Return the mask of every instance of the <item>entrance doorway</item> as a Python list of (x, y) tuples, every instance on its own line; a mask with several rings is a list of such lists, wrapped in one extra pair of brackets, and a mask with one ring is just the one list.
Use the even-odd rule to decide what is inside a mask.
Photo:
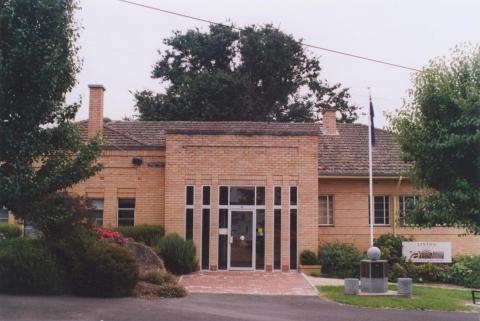
[(230, 225), (229, 232), (229, 269), (234, 270), (253, 270), (255, 259), (254, 257), (255, 253), (253, 249), (255, 248), (255, 225), (254, 227), (255, 218), (254, 211), (250, 210), (231, 210), (229, 217)]

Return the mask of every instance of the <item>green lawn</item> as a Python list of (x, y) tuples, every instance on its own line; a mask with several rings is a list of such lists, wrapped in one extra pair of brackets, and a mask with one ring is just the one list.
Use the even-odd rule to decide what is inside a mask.
[[(320, 294), (325, 297), (337, 302), (352, 305), (365, 307), (384, 308), (390, 308), (412, 310), (426, 310), (449, 311), (467, 311), (472, 309), (464, 304), (471, 303), (471, 295), (470, 291), (466, 291), (453, 289), (446, 289), (426, 287), (418, 287), (414, 286), (413, 291), (413, 295), (411, 298), (403, 297), (370, 297), (351, 295), (344, 295), (344, 286), (318, 286)], [(396, 290), (396, 285), (390, 285), (389, 290)]]

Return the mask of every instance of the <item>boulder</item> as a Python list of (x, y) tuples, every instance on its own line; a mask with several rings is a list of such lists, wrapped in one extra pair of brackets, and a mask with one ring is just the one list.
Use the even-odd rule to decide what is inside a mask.
[(166, 272), (166, 270), (162, 259), (149, 247), (142, 243), (130, 241), (131, 242), (126, 242), (123, 246), (134, 256), (138, 263), (140, 272), (142, 274), (151, 271), (155, 271)]

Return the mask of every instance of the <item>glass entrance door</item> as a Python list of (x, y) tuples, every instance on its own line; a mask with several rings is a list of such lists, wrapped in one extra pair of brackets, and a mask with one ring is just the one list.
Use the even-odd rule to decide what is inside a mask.
[(248, 211), (232, 210), (230, 213), (230, 240), (229, 244), (230, 250), (230, 269), (253, 269), (253, 250), (255, 233), (253, 222), (254, 222), (253, 211)]

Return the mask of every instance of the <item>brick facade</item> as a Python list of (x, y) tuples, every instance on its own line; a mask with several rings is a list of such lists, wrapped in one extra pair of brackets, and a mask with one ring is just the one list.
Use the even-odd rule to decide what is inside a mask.
[[(209, 245), (209, 269), (218, 269), (219, 229), (219, 186), (265, 186), (265, 271), (273, 270), (274, 223), (273, 195), (275, 186), (282, 186), (281, 270), (290, 269), (290, 233), (289, 188), (294, 185), (298, 188), (297, 249), (296, 261), (303, 249), (316, 250), (319, 243), (335, 241), (351, 242), (364, 251), (369, 246), (368, 203), (368, 181), (365, 176), (367, 155), (367, 127), (357, 124), (335, 124), (335, 110), (324, 113), (324, 125), (312, 124), (225, 122), (117, 122), (103, 123), (103, 85), (91, 85), (90, 90), (90, 121), (81, 123), (86, 140), (102, 132), (105, 142), (105, 148), (100, 160), (105, 168), (97, 175), (73, 187), (72, 192), (91, 198), (102, 198), (104, 202), (104, 226), (117, 226), (118, 198), (135, 198), (135, 224), (159, 224), (164, 226), (167, 233), (177, 233), (184, 238), (186, 225), (185, 208), (186, 186), (194, 186), (193, 240), (200, 260), (202, 244), (202, 186), (211, 186)], [(375, 170), (374, 195), (390, 195), (390, 225), (375, 227), (375, 235), (390, 233), (412, 236), (419, 241), (451, 241), (453, 254), (480, 254), (480, 237), (459, 235), (464, 233), (462, 229), (443, 228), (421, 229), (397, 226), (399, 195), (412, 194), (412, 185), (398, 175), (409, 167), (400, 160), (398, 148), (388, 133), (377, 130), (378, 147), (374, 151), (374, 166)], [(319, 195), (334, 195), (334, 226), (319, 226)], [(135, 157), (142, 162), (132, 162)]]

